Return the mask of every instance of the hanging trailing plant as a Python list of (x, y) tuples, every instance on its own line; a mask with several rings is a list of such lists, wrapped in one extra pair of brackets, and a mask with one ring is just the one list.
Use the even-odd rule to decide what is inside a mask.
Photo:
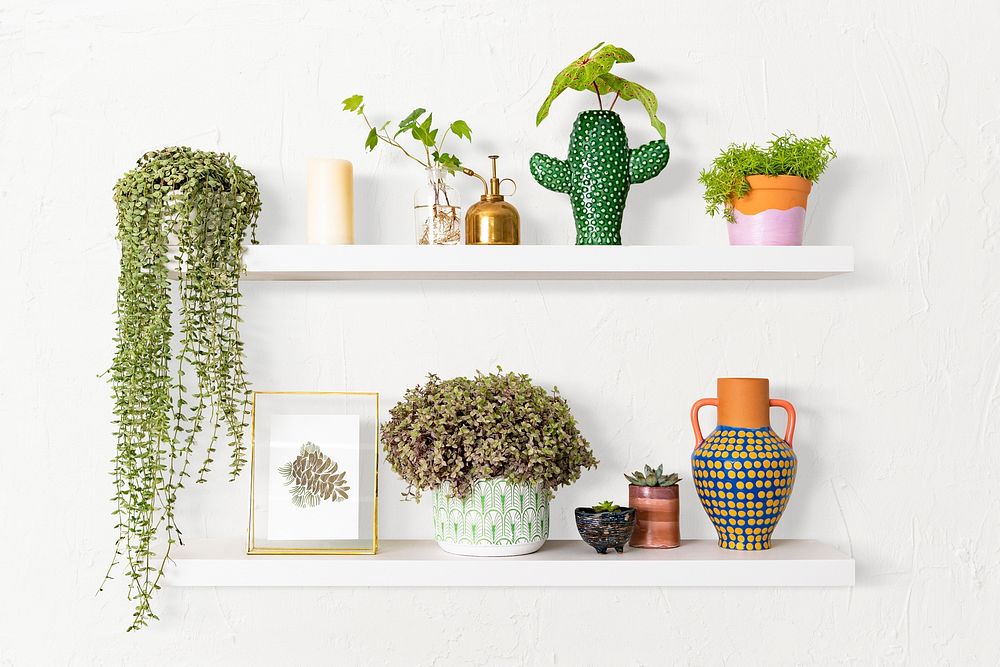
[[(253, 244), (261, 204), (254, 175), (239, 167), (230, 155), (173, 147), (147, 153), (114, 186), (121, 256), (117, 304), (116, 352), (109, 373), (113, 392), (117, 447), (113, 463), (115, 515), (118, 534), (115, 552), (105, 583), (119, 567), (127, 576), (129, 597), (136, 605), (129, 630), (139, 629), (156, 617), (149, 603), (163, 576), (171, 547), (182, 538), (174, 514), (178, 493), (191, 474), (195, 443), (207, 439), (207, 450), (195, 473), (198, 482), (204, 481), (221, 439), (230, 447), (229, 477), (235, 478), (246, 464), (244, 434), (248, 424), (249, 394), (238, 327), (244, 237), (249, 228)], [(172, 354), (172, 314), (175, 301), (179, 326), (176, 355)], [(180, 269), (176, 294), (172, 294), (169, 270), (171, 258)]]

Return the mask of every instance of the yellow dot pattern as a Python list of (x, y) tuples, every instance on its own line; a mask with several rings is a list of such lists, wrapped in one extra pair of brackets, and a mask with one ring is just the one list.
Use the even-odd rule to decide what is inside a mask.
[(735, 550), (761, 550), (771, 548), (771, 535), (786, 506), (794, 484), (798, 460), (792, 449), (769, 427), (754, 429), (718, 426), (695, 450), (691, 457), (694, 484), (702, 505), (718, 533), (720, 547)]

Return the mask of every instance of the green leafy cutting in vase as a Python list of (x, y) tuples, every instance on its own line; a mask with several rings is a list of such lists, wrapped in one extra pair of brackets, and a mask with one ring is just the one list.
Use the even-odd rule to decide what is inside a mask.
[(619, 98), (629, 101), (638, 100), (646, 110), (652, 126), (664, 140), (666, 132), (665, 124), (657, 117), (658, 103), (656, 97), (650, 90), (638, 84), (610, 73), (613, 66), (618, 63), (629, 63), (634, 62), (633, 54), (622, 48), (601, 42), (575, 60), (555, 77), (548, 95), (537, 112), (536, 125), (540, 124), (548, 115), (552, 102), (568, 88), (579, 91), (592, 90), (597, 94), (599, 109), (604, 109), (602, 96), (614, 92), (615, 96), (608, 108), (612, 111)]
[[(449, 133), (472, 142), (472, 132), (465, 120), (456, 120), (443, 130), (433, 127), (433, 114), (422, 108), (416, 108), (400, 121), (395, 131), (390, 134), (389, 127), (393, 121), (387, 121), (377, 127), (369, 120), (365, 112), (364, 99), (362, 95), (353, 95), (342, 101), (343, 110), (360, 115), (369, 129), (365, 142), (365, 148), (369, 151), (374, 150), (380, 142), (394, 147), (401, 151), (405, 156), (427, 168), (438, 165), (453, 174), (461, 168), (461, 161), (456, 155), (444, 151), (444, 145)], [(420, 145), (416, 156), (400, 143), (399, 138), (408, 135)], [(423, 151), (423, 158), (417, 156)]]
[(283, 477), (285, 486), (291, 486), (292, 504), (300, 508), (316, 507), (324, 500), (337, 502), (348, 499), (350, 488), (345, 481), (346, 471), (338, 472), (338, 464), (322, 452), (320, 448), (310, 441), (301, 446), (300, 452), (294, 460), (279, 467), (278, 472)]

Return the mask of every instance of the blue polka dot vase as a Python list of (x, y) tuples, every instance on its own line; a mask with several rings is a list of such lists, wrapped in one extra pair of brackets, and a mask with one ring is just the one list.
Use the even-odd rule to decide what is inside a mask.
[[(719, 547), (732, 550), (756, 551), (770, 548), (772, 534), (786, 507), (794, 485), (798, 461), (791, 445), (795, 423), (795, 408), (786, 401), (769, 398), (768, 380), (760, 378), (719, 378), (716, 398), (701, 399), (694, 404), (691, 415), (697, 445), (691, 457), (693, 482), (702, 505), (717, 532)], [(698, 411), (704, 406), (717, 406), (719, 425), (706, 437), (702, 437)], [(769, 412), (772, 406), (787, 410), (788, 420), (784, 437), (778, 436), (770, 427)]]

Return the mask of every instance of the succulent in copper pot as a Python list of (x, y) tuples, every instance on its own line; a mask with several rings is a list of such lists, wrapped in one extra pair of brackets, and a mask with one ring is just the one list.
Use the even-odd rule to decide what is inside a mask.
[(644, 465), (644, 470), (624, 475), (629, 482), (629, 504), (637, 509), (637, 523), (630, 540), (630, 546), (641, 548), (673, 548), (680, 545), (679, 517), (679, 477), (676, 473), (664, 474), (662, 463), (655, 469), (649, 465)]
[(578, 530), (583, 540), (601, 554), (606, 554), (609, 548), (621, 553), (631, 536), (636, 524), (636, 508), (628, 507), (623, 508), (609, 501), (605, 501), (591, 507), (579, 507), (575, 509), (575, 519)]

